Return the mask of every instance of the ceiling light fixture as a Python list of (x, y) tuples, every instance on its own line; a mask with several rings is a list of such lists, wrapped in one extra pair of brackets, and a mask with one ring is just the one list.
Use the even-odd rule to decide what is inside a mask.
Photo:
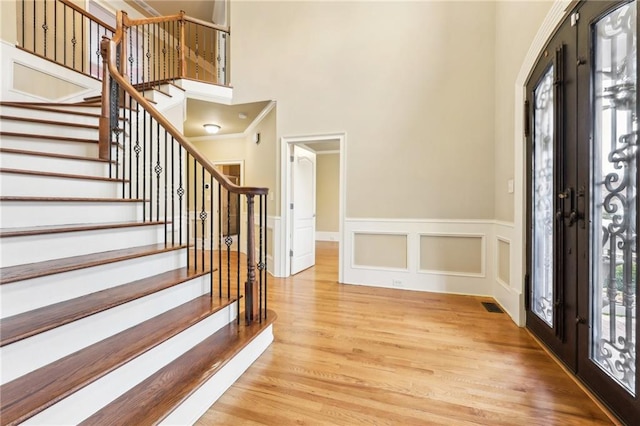
[(238, 115), (239, 119), (245, 119), (247, 118), (247, 114), (243, 112), (240, 112)]
[(215, 124), (204, 124), (203, 126), (208, 134), (215, 134), (219, 132), (221, 128), (219, 125)]

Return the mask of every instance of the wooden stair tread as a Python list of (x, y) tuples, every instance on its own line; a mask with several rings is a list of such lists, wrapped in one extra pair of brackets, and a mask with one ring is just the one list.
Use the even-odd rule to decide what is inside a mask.
[(82, 124), (83, 123), (64, 122), (51, 120), (47, 120), (36, 118), (21, 117), (15, 116), (0, 115), (0, 120), (20, 121), (24, 122), (40, 124), (44, 124), (52, 126), (60, 126), (80, 128), (98, 130), (98, 125)]
[(26, 202), (95, 202), (118, 203), (135, 203), (149, 201), (144, 199), (114, 198), (100, 198), (78, 197), (42, 197), (20, 196), (0, 196), (0, 202), (7, 202), (11, 201)]
[(150, 245), (140, 246), (76, 256), (33, 263), (0, 268), (0, 285), (30, 279), (61, 273), (118, 262), (151, 255), (188, 248), (186, 245), (174, 244), (152, 244)]
[(234, 322), (225, 326), (136, 386), (82, 422), (81, 425), (109, 424), (156, 424), (162, 420), (218, 371), (256, 336), (276, 320), (276, 313), (269, 309), (267, 320), (249, 325), (238, 325)]
[(181, 268), (86, 295), (78, 298), (57, 303), (2, 319), (0, 323), (0, 347), (75, 321), (179, 284), (193, 278), (205, 275), (209, 271), (193, 271), (186, 268)]
[[(32, 138), (57, 141), (77, 143), (87, 143), (98, 144), (98, 139), (75, 138), (64, 136), (47, 135), (13, 132), (0, 131), (0, 136), (5, 136), (23, 138)], [(116, 145), (118, 143), (116, 141), (112, 141), (112, 145)]]
[(41, 176), (54, 177), (74, 179), (80, 179), (113, 182), (117, 183), (130, 182), (127, 180), (98, 176), (83, 175), (79, 175), (62, 173), (48, 172), (27, 170), (16, 169), (0, 168), (0, 173), (20, 174), (27, 175)]
[(23, 421), (52, 405), (74, 392), (89, 384), (202, 320), (212, 315), (235, 301), (231, 300), (215, 298), (206, 295), (197, 298), (155, 317), (25, 375), (0, 387), (2, 419), (3, 424), (15, 424)]
[(26, 155), (33, 156), (48, 157), (53, 158), (73, 160), (88, 161), (104, 163), (115, 163), (115, 161), (111, 161), (94, 157), (79, 156), (38, 151), (32, 151), (19, 149), (7, 148), (0, 148), (0, 153), (6, 153)]
[[(0, 102), (0, 106), (2, 106), (27, 109), (54, 113), (74, 115), (95, 118), (99, 119), (101, 114), (80, 111), (76, 111), (65, 109), (64, 108), (70, 106), (74, 107), (78, 107), (78, 105), (70, 104), (43, 104), (41, 105), (29, 103), (15, 102)], [(128, 121), (128, 118), (120, 117), (120, 120)], [(61, 107), (64, 109), (56, 109), (55, 106)]]
[(28, 227), (4, 228), (0, 228), (0, 238), (27, 236), (51, 234), (57, 233), (76, 232), (94, 230), (99, 230), (123, 228), (141, 227), (148, 226), (163, 225), (168, 222), (162, 221), (132, 221), (128, 222), (112, 222), (102, 223), (80, 224), (56, 225), (49, 225)]

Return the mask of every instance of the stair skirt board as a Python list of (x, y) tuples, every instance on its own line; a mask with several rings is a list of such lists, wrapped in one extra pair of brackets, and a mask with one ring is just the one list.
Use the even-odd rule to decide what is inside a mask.
[(32, 196), (69, 197), (95, 197), (114, 198), (119, 196), (122, 191), (122, 182), (76, 178), (40, 175), (17, 174), (13, 173), (0, 173), (2, 196)]
[(139, 226), (127, 228), (119, 228), (49, 234), (1, 238), (2, 249), (0, 260), (2, 267), (12, 266), (25, 263), (31, 263), (86, 254), (126, 248), (131, 246), (153, 244), (164, 242), (164, 224), (159, 225)]
[(5, 148), (19, 149), (33, 151), (49, 153), (91, 157), (98, 158), (98, 145), (97, 138), (93, 141), (80, 142), (72, 140), (63, 141), (53, 140), (27, 135), (24, 136), (0, 135), (0, 145)]
[(24, 424), (42, 425), (47, 424), (77, 424), (85, 419), (166, 365), (236, 318), (236, 301), (222, 310), (192, 326), (188, 329), (157, 346), (117, 369), (27, 420)]
[(108, 176), (109, 168), (109, 163), (94, 161), (90, 157), (86, 160), (50, 157), (38, 155), (31, 155), (23, 153), (0, 152), (0, 167), (27, 170), (39, 171), (55, 173), (68, 173), (71, 169), (76, 174), (99, 177)]
[(76, 201), (53, 201), (1, 201), (2, 214), (0, 218), (0, 228), (17, 227), (26, 227), (36, 223), (40, 226), (55, 225), (62, 225), (74, 223), (101, 223), (142, 220), (143, 207), (141, 202), (119, 201), (94, 201), (90, 202)]
[(180, 426), (194, 424), (226, 391), (253, 363), (269, 346), (273, 341), (273, 323), (266, 328), (211, 378), (163, 420), (158, 424)]
[(186, 266), (186, 249), (181, 249), (81, 269), (19, 281), (7, 284), (0, 285), (0, 307), (2, 318), (8, 317), (56, 303), (72, 299), (155, 275)]
[(0, 371), (2, 384), (6, 383), (45, 365), (120, 332), (178, 306), (204, 294), (209, 291), (209, 273), (205, 275), (127, 303), (16, 342), (0, 348), (0, 356), (2, 363)]

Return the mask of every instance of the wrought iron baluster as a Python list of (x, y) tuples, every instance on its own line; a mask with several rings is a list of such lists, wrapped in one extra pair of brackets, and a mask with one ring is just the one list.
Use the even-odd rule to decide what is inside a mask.
[[(222, 280), (223, 276), (222, 265), (222, 238), (223, 234), (222, 229), (222, 187), (220, 183), (218, 183), (218, 202), (217, 206), (218, 210), (218, 232), (217, 236), (218, 248), (218, 260), (219, 282), (219, 294), (222, 298)], [(227, 294), (229, 297), (229, 293), (227, 289)]]
[[(58, 62), (57, 61), (57, 39), (58, 41), (57, 35), (58, 17), (57, 10), (57, 6), (58, 0), (54, 1), (54, 55), (54, 61)], [(101, 69), (99, 65), (97, 73), (98, 77), (99, 77), (100, 72), (98, 71)], [(100, 49), (98, 47), (98, 54)], [(99, 40), (97, 42), (99, 45)]]
[(204, 271), (205, 269), (205, 222), (207, 218), (207, 214), (205, 210), (205, 170), (204, 166), (201, 167), (202, 171), (201, 184), (202, 188), (201, 193), (202, 199), (201, 203), (202, 209), (200, 213), (201, 225), (202, 238), (201, 245), (201, 263)]
[(43, 0), (43, 23), (42, 27), (43, 31), (43, 45), (44, 55), (46, 58), (47, 54), (47, 34), (48, 30), (47, 19), (47, 1)]
[(214, 264), (213, 260), (214, 242), (214, 228), (213, 224), (214, 212), (214, 199), (211, 195), (213, 191), (213, 187), (214, 181), (213, 176), (214, 175), (210, 174), (210, 181), (209, 186), (210, 190), (210, 202), (209, 206), (211, 219), (210, 217), (209, 238), (210, 243), (209, 250), (209, 259), (210, 265), (209, 269), (210, 281), (210, 292), (211, 298), (213, 298), (214, 292)]
[(149, 126), (147, 130), (149, 134), (149, 140), (148, 144), (149, 150), (149, 166), (148, 171), (149, 193), (149, 198), (150, 202), (149, 209), (149, 221), (153, 221), (154, 192), (153, 183), (153, 169), (154, 171), (153, 162), (153, 140), (154, 142), (153, 127), (154, 129), (153, 123), (154, 119), (149, 115)]
[(262, 322), (263, 286), (263, 270), (264, 268), (263, 249), (263, 197), (261, 194), (259, 197), (259, 245), (258, 260), (259, 282), (259, 322)]
[[(236, 266), (237, 298), (240, 299), (240, 289), (241, 253), (241, 231), (239, 222), (240, 214), (241, 199), (240, 198), (241, 196), (238, 192), (236, 200), (237, 201), (236, 210), (236, 221), (237, 225), (236, 228), (237, 242), (237, 246), (236, 255), (237, 253)], [(240, 320), (240, 307), (238, 301), (238, 324)], [(245, 312), (247, 309), (247, 294), (245, 294)], [(247, 250), (249, 249), (247, 246)]]
[[(179, 244), (182, 245), (183, 243), (183, 196), (185, 192), (183, 187), (182, 176), (182, 150), (183, 150), (182, 146), (178, 146), (179, 162), (178, 161), (179, 167), (179, 174), (178, 172), (179, 180), (179, 184), (177, 192), (179, 200)], [(187, 173), (188, 175), (188, 168)]]
[(199, 75), (199, 55), (198, 34), (198, 25), (196, 25), (195, 30), (195, 78), (198, 79)]
[(157, 126), (156, 135), (157, 148), (156, 153), (156, 165), (154, 169), (156, 176), (156, 221), (159, 221), (160, 217), (160, 180), (161, 174), (163, 170), (160, 161), (160, 123), (156, 122)]
[(76, 70), (76, 46), (77, 42), (76, 33), (76, 12), (74, 9), (72, 12), (72, 28), (73, 26), (72, 32), (73, 34), (71, 42), (72, 42), (72, 68)]
[[(81, 14), (81, 51), (84, 55), (85, 49), (85, 21), (84, 16), (83, 18)], [(85, 68), (85, 61), (83, 56), (81, 59), (81, 70), (84, 74)]]
[(66, 39), (67, 35), (67, 5), (63, 3), (63, 32), (64, 36), (63, 45), (63, 62), (66, 67), (67, 64), (67, 43)]
[(147, 202), (146, 181), (146, 177), (147, 173), (146, 168), (147, 137), (147, 111), (143, 108), (143, 116), (142, 135), (143, 139), (142, 144), (142, 192), (143, 192), (142, 196), (145, 201), (143, 204), (143, 220), (146, 221), (147, 219)]
[(268, 208), (267, 199), (267, 193), (264, 196), (264, 239), (265, 243), (264, 252), (264, 261), (263, 265), (264, 281), (263, 285), (264, 291), (264, 314), (265, 320), (267, 317), (267, 313), (268, 279), (268, 258), (267, 260), (268, 252), (268, 239), (267, 241), (268, 233), (268, 221), (267, 206)]
[(171, 227), (172, 231), (171, 235), (173, 236), (171, 241), (173, 246), (175, 243), (175, 228), (176, 224), (175, 217), (175, 205), (174, 190), (175, 168), (175, 140), (173, 136), (171, 138), (171, 215), (172, 225)]
[(189, 195), (193, 198), (193, 205), (192, 209), (193, 215), (193, 223), (194, 245), (193, 243), (194, 251), (194, 270), (198, 270), (198, 255), (197, 232), (197, 193), (197, 165), (198, 167), (197, 161), (194, 156), (193, 161), (193, 188), (189, 191)]
[[(226, 264), (227, 272), (227, 277), (228, 293), (230, 298), (230, 286), (231, 280), (230, 276), (231, 258), (231, 254), (230, 249), (232, 242), (229, 231), (230, 229), (230, 192), (226, 189), (227, 197), (226, 213), (227, 221), (227, 225), (225, 235), (225, 244), (227, 248), (227, 266)], [(239, 304), (239, 293), (237, 293), (238, 302)]]
[(166, 59), (167, 50), (166, 29), (167, 23), (163, 22), (162, 25), (162, 47), (163, 69), (163, 81), (166, 81), (167, 75), (166, 71), (167, 69), (167, 57)]
[(164, 234), (165, 238), (165, 244), (167, 243), (168, 235), (167, 237), (168, 217), (168, 177), (169, 167), (168, 160), (169, 156), (168, 149), (168, 133), (166, 129), (164, 131), (164, 138), (165, 142), (164, 151), (164, 175), (165, 179), (164, 184), (164, 214), (165, 230)]
[(190, 187), (190, 182), (189, 178), (190, 172), (190, 155), (188, 151), (186, 153), (186, 189), (187, 198), (186, 201), (186, 231), (187, 253), (187, 268), (190, 269), (191, 261), (191, 256), (189, 255), (190, 239), (190, 219), (191, 221), (189, 210), (189, 201), (188, 196), (194, 191)]
[(33, 52), (37, 52), (36, 47), (36, 29), (37, 25), (36, 12), (36, 3), (37, 2), (33, 1)]
[(21, 33), (22, 38), (21, 45), (24, 49), (25, 45), (25, 35), (26, 31), (25, 14), (26, 16), (25, 9), (25, 2), (26, 1), (22, 0), (21, 5), (22, 5), (21, 10), (21, 16), (22, 20)]

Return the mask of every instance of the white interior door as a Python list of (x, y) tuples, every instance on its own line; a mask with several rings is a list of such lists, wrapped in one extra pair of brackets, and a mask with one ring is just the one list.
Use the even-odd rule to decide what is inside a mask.
[(315, 265), (315, 248), (316, 208), (315, 204), (316, 196), (316, 153), (303, 148), (293, 145), (293, 161), (291, 165), (292, 181), (292, 201), (293, 207), (292, 211), (291, 260), (291, 274), (295, 274), (303, 270)]

